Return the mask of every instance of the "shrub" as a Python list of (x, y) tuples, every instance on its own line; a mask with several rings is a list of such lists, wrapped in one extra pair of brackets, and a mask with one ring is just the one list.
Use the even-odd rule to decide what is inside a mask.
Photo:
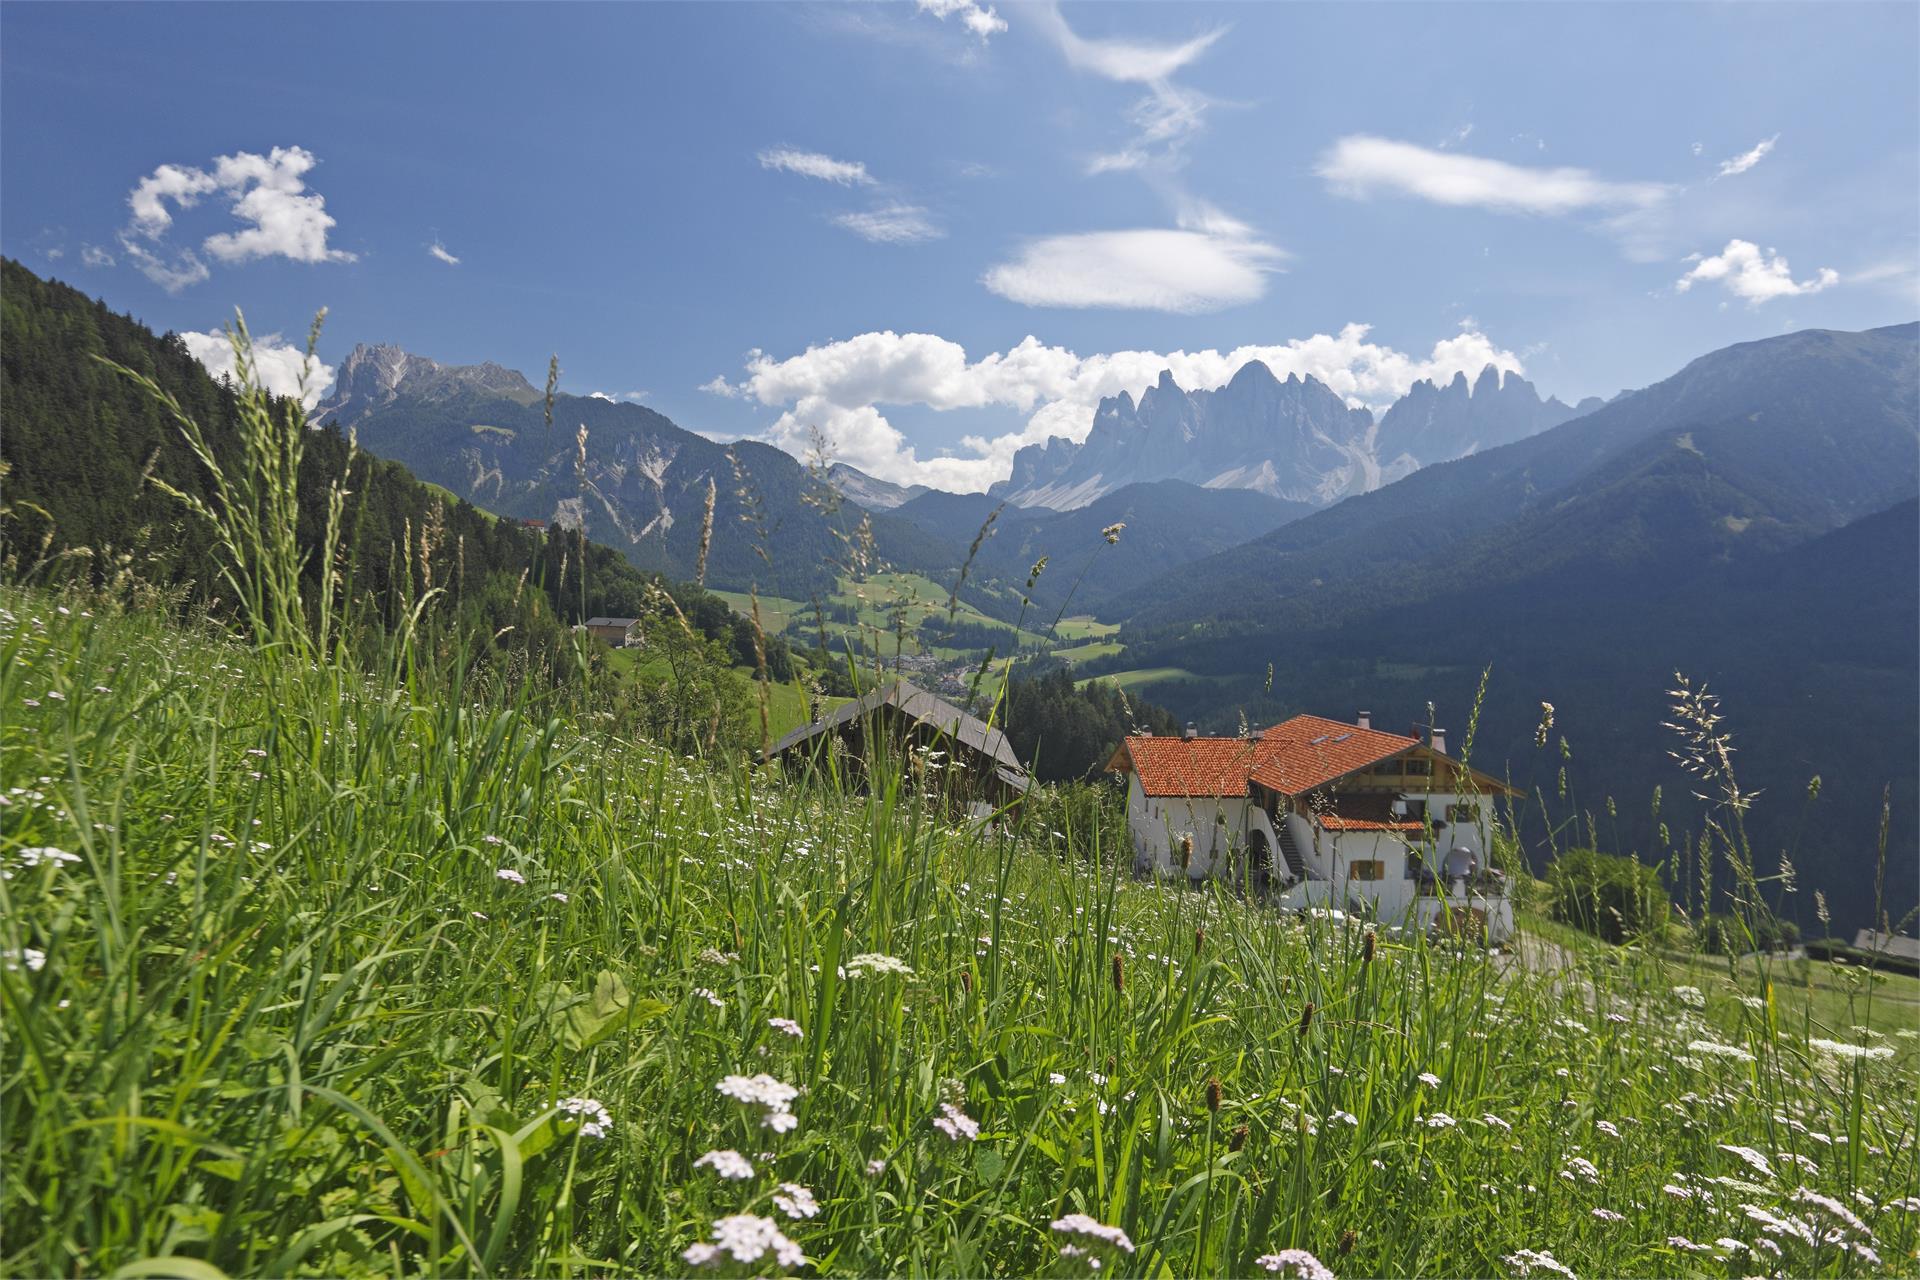
[(1664, 927), (1670, 908), (1669, 898), (1656, 869), (1632, 857), (1607, 854), (1588, 848), (1564, 850), (1548, 868), (1547, 880), (1553, 891), (1551, 917), (1616, 944)]

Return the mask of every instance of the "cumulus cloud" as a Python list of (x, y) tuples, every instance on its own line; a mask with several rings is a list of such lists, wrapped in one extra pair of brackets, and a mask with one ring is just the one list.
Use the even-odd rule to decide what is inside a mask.
[(1413, 196), (1443, 205), (1480, 207), (1499, 212), (1557, 215), (1590, 208), (1647, 208), (1666, 200), (1672, 188), (1660, 183), (1609, 181), (1581, 168), (1525, 166), (1368, 135), (1351, 135), (1338, 140), (1320, 159), (1315, 170), (1335, 194), (1361, 200), (1381, 193)]
[(983, 7), (971, 0), (917, 0), (917, 10), (943, 20), (950, 16), (958, 16), (967, 30), (984, 41), (992, 35), (1007, 31), (1007, 24), (991, 5)]
[(1840, 282), (1839, 273), (1830, 268), (1820, 268), (1812, 279), (1796, 282), (1792, 277), (1788, 261), (1774, 249), (1761, 250), (1755, 243), (1733, 238), (1719, 254), (1707, 257), (1696, 254), (1686, 260), (1696, 264), (1675, 283), (1676, 291), (1687, 293), (1696, 282), (1720, 282), (1730, 292), (1756, 307), (1774, 298), (1818, 293)]
[[(327, 394), (335, 380), (335, 369), (314, 357), (307, 357), (304, 347), (285, 342), (278, 333), (253, 337), (252, 355), (259, 383), (277, 395), (298, 396), (309, 411)], [(218, 330), (205, 332), (184, 332), (180, 335), (189, 352), (215, 377), (228, 376), (238, 379), (234, 350), (227, 334)], [(300, 385), (303, 366), (307, 375), (304, 391)]]
[(588, 397), (614, 403), (640, 403), (648, 393), (643, 390), (614, 393), (596, 390), (590, 393)]
[(1735, 176), (1751, 170), (1773, 150), (1780, 135), (1776, 134), (1758, 143), (1748, 151), (1724, 161), (1718, 166), (1717, 177)]
[(933, 222), (924, 207), (901, 203), (885, 204), (866, 211), (845, 213), (834, 217), (834, 223), (872, 242), (895, 244), (918, 243), (943, 237), (945, 232)]
[(81, 257), (83, 264), (90, 268), (109, 268), (115, 265), (116, 260), (113, 254), (105, 248), (92, 245), (83, 246)]
[(247, 227), (206, 236), (199, 248), (222, 263), (234, 264), (275, 256), (308, 263), (355, 261), (357, 255), (328, 246), (327, 237), (337, 221), (325, 211), (324, 197), (306, 189), (306, 176), (318, 162), (312, 153), (297, 147), (277, 147), (264, 156), (246, 151), (216, 158), (212, 170), (165, 163), (137, 183), (127, 198), (132, 218), (119, 239), (127, 258), (150, 279), (172, 293), (206, 279), (211, 269), (192, 249), (172, 250), (164, 242), (174, 223), (174, 210), (195, 207), (203, 197), (218, 193), (230, 200), (229, 212)]
[(786, 148), (777, 148), (760, 152), (758, 158), (763, 168), (844, 185), (874, 185), (863, 162), (839, 160), (825, 154)]
[(448, 265), (458, 266), (462, 260), (449, 251), (437, 238), (428, 247), (428, 253), (436, 259)]
[[(1340, 331), (1276, 344), (1242, 346), (1231, 351), (1122, 351), (1085, 357), (1030, 336), (1011, 349), (970, 360), (962, 346), (935, 334), (880, 331), (814, 347), (784, 360), (753, 351), (737, 385), (717, 376), (703, 389), (749, 399), (783, 411), (764, 437), (798, 456), (805, 456), (816, 431), (828, 438), (836, 458), (884, 479), (969, 492), (1006, 477), (1017, 448), (1055, 436), (1084, 440), (1100, 399), (1126, 391), (1138, 396), (1167, 368), (1185, 389), (1218, 388), (1250, 361), (1263, 361), (1278, 376), (1315, 376), (1354, 405), (1384, 408), (1422, 377), (1448, 381), (1456, 372), (1476, 373), (1488, 363), (1514, 374), (1525, 371), (1520, 358), (1473, 330), (1440, 340), (1424, 358), (1368, 341), (1369, 326), (1351, 323)], [(969, 436), (962, 441), (962, 456), (925, 457), (882, 412), (882, 406), (921, 406), (935, 411), (1001, 409), (1025, 416), (1022, 428), (993, 437)]]

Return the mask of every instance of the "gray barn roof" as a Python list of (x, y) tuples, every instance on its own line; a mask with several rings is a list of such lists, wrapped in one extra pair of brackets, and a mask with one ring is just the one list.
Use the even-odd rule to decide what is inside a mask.
[(771, 748), (767, 758), (777, 756), (799, 744), (869, 714), (883, 706), (892, 705), (903, 714), (991, 758), (999, 768), (995, 770), (1008, 784), (1024, 789), (1029, 778), (1003, 733), (938, 697), (897, 678), (878, 685), (862, 696), (842, 705), (815, 722), (790, 732)]
[(584, 625), (591, 627), (607, 627), (611, 626), (624, 627), (631, 627), (641, 619), (628, 617), (624, 618), (599, 616), (588, 619)]

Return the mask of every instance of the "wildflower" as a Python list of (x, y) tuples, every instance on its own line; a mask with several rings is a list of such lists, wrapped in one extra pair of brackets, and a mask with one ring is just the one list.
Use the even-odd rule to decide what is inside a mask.
[(809, 1189), (799, 1184), (788, 1182), (779, 1184), (779, 1189), (773, 1196), (774, 1204), (791, 1219), (811, 1219), (820, 1213), (820, 1207)]
[(1511, 1132), (1512, 1128), (1511, 1123), (1496, 1115), (1487, 1112), (1480, 1118), (1482, 1123), (1490, 1127), (1497, 1128), (1504, 1132)]
[(1298, 1280), (1335, 1280), (1335, 1274), (1311, 1252), (1295, 1248), (1261, 1256), (1255, 1260), (1255, 1265), (1272, 1274), (1288, 1276)]
[(1539, 1251), (1521, 1249), (1514, 1254), (1505, 1256), (1503, 1260), (1521, 1276), (1529, 1276), (1536, 1270), (1544, 1270), (1560, 1276), (1565, 1280), (1576, 1280), (1575, 1273), (1569, 1268), (1554, 1259), (1550, 1251), (1545, 1250)]
[(1616, 1139), (1621, 1137), (1620, 1132), (1616, 1126), (1607, 1120), (1600, 1120), (1595, 1123), (1596, 1131)]
[(1827, 1039), (1815, 1038), (1809, 1040), (1809, 1047), (1836, 1059), (1849, 1060), (1870, 1060), (1892, 1058), (1893, 1049), (1883, 1046), (1868, 1046), (1851, 1044)]
[(711, 1150), (694, 1162), (694, 1168), (710, 1167), (719, 1177), (729, 1180), (747, 1180), (754, 1176), (754, 1168), (750, 1160), (735, 1150)]
[(1679, 1249), (1686, 1252), (1704, 1253), (1713, 1252), (1712, 1247), (1695, 1243), (1683, 1236), (1669, 1236), (1666, 1242), (1668, 1247)]
[(877, 1177), (884, 1173), (887, 1162), (883, 1159), (876, 1158), (868, 1161), (865, 1167), (866, 1174), (871, 1177)]
[(0, 962), (4, 962), (5, 971), (18, 972), (23, 969), (30, 972), (38, 972), (44, 968), (46, 959), (44, 951), (34, 948), (29, 948), (0, 950)]
[(1592, 1217), (1603, 1222), (1619, 1222), (1625, 1220), (1625, 1215), (1603, 1207), (1595, 1207), (1590, 1212)]
[(1730, 1237), (1719, 1237), (1714, 1243), (1715, 1249), (1723, 1255), (1728, 1255), (1746, 1252), (1748, 1247), (1743, 1241)]
[(608, 1109), (594, 1098), (570, 1097), (557, 1103), (559, 1111), (577, 1120), (580, 1126), (579, 1131), (583, 1136), (599, 1139), (607, 1136), (610, 1132), (613, 1121)]
[(942, 1103), (941, 1108), (942, 1116), (933, 1120), (933, 1125), (954, 1142), (977, 1140), (979, 1133), (979, 1123), (968, 1116), (959, 1108), (949, 1103)]
[(568, 903), (570, 899), (568, 893), (556, 891), (550, 894), (550, 898), (563, 904)]
[(845, 968), (849, 975), (874, 974), (895, 974), (909, 978), (914, 977), (914, 971), (902, 961), (890, 955), (880, 954), (861, 954), (847, 961)]
[(1417, 1077), (1420, 1082), (1430, 1087), (1437, 1088), (1441, 1083), (1441, 1078), (1430, 1072), (1423, 1072)]
[(800, 1247), (782, 1233), (773, 1220), (744, 1214), (719, 1218), (711, 1226), (712, 1243), (698, 1243), (683, 1251), (682, 1257), (690, 1265), (700, 1267), (712, 1265), (724, 1255), (741, 1264), (753, 1264), (770, 1252), (781, 1267), (796, 1268), (805, 1263), (805, 1256)]
[(1691, 1052), (1749, 1063), (1754, 1061), (1754, 1055), (1742, 1048), (1707, 1039), (1698, 1039), (1689, 1042), (1687, 1047)]
[(58, 848), (47, 846), (23, 847), (15, 852), (21, 865), (27, 868), (33, 868), (49, 863), (56, 864), (77, 864), (83, 861), (80, 856)]
[(1773, 1177), (1773, 1170), (1764, 1156), (1750, 1147), (1721, 1143), (1718, 1148), (1736, 1156), (1757, 1172), (1767, 1177)]
[(474, 918), (483, 921), (490, 919), (486, 914), (475, 909), (469, 913)]
[(799, 1024), (791, 1019), (780, 1017), (773, 1017), (768, 1020), (770, 1027), (796, 1039), (802, 1038), (803, 1032)]
[(496, 879), (518, 885), (524, 885), (526, 881), (524, 876), (519, 872), (510, 868), (501, 868), (496, 870)]
[(1581, 1156), (1569, 1157), (1560, 1176), (1570, 1182), (1577, 1178), (1597, 1185), (1601, 1180), (1598, 1168)]
[(1335, 1109), (1327, 1117), (1329, 1122), (1344, 1123), (1351, 1127), (1358, 1127), (1360, 1122), (1355, 1114), (1339, 1109)]
[(706, 1000), (713, 1008), (724, 1008), (724, 1000), (711, 990), (701, 986), (701, 988), (694, 988), (691, 994), (695, 997)]
[(493, 834), (488, 834), (482, 837), (484, 843), (495, 845), (502, 845), (506, 843), (505, 839)]
[(1791, 1198), (1796, 1202), (1812, 1204), (1822, 1209), (1860, 1234), (1871, 1237), (1872, 1233), (1865, 1222), (1839, 1201), (1802, 1186), (1795, 1190)]
[(790, 1112), (790, 1105), (800, 1092), (798, 1088), (762, 1073), (752, 1077), (730, 1075), (714, 1086), (722, 1095), (745, 1104), (762, 1106), (761, 1125), (778, 1133), (789, 1132), (797, 1126), (797, 1118)]
[(1061, 1086), (1067, 1084), (1067, 1078), (1064, 1074), (1057, 1072), (1050, 1072), (1048, 1076), (1049, 1083), (1056, 1086)]
[(1449, 1129), (1455, 1127), (1457, 1122), (1449, 1115), (1443, 1112), (1435, 1112), (1425, 1118), (1424, 1123), (1429, 1129), (1440, 1130)]
[(1051, 1231), (1071, 1237), (1082, 1237), (1130, 1254), (1134, 1252), (1134, 1246), (1125, 1231), (1118, 1227), (1108, 1226), (1083, 1213), (1073, 1213), (1053, 1221), (1050, 1225)]
[(1810, 1246), (1818, 1246), (1819, 1238), (1811, 1226), (1800, 1219), (1789, 1214), (1777, 1214), (1760, 1206), (1744, 1203), (1741, 1208), (1749, 1219), (1761, 1224), (1763, 1231), (1771, 1235), (1788, 1236), (1798, 1239)]

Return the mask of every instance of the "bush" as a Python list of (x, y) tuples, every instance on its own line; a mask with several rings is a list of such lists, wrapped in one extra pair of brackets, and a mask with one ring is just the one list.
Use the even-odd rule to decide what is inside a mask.
[(1551, 917), (1615, 944), (1664, 928), (1670, 909), (1669, 898), (1656, 869), (1628, 856), (1604, 854), (1592, 849), (1570, 849), (1562, 852), (1548, 868), (1547, 880), (1552, 889)]
[(1799, 944), (1800, 932), (1796, 923), (1769, 915), (1762, 915), (1750, 922), (1744, 922), (1737, 917), (1722, 912), (1705, 916), (1700, 926), (1699, 939), (1702, 950), (1713, 955), (1740, 955), (1752, 950), (1772, 951), (1789, 949)]

